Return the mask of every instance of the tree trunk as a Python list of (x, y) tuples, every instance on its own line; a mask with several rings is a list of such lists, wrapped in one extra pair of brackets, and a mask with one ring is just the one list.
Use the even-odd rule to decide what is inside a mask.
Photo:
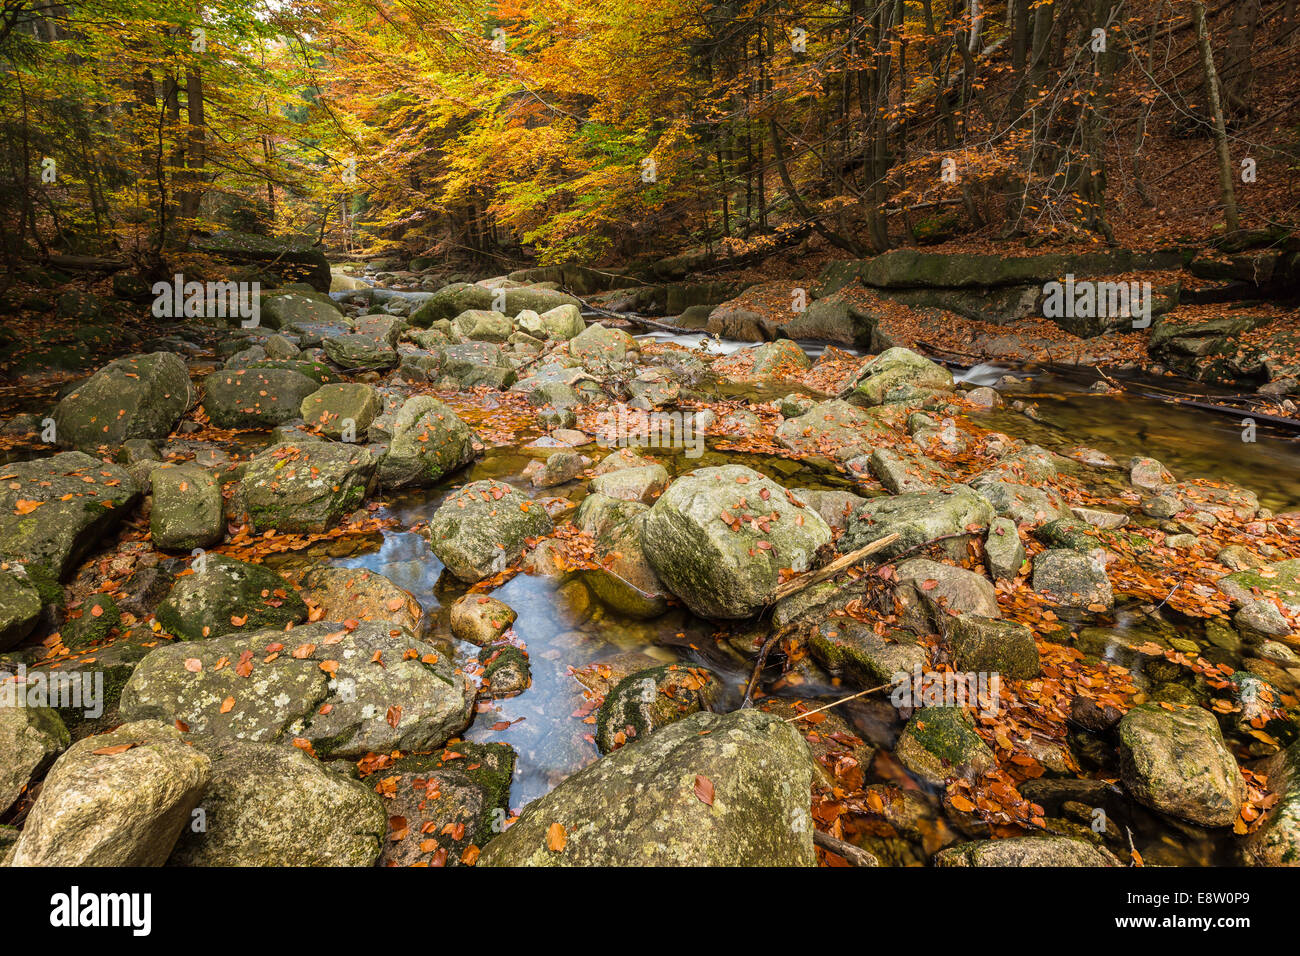
[(1206, 20), (1205, 8), (1202, 0), (1194, 0), (1193, 7), (1194, 26), (1203, 64), (1207, 97), (1213, 118), (1215, 144), (1219, 166), (1221, 198), (1224, 209), (1225, 226), (1229, 234), (1237, 232), (1239, 228), (1238, 214), (1234, 192), (1233, 177), (1222, 106), (1220, 101), (1217, 77)]

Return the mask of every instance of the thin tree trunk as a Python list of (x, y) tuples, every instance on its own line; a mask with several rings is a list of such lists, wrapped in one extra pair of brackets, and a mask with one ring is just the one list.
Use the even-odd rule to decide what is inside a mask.
[(1206, 20), (1204, 3), (1199, 0), (1194, 0), (1193, 7), (1194, 24), (1204, 69), (1206, 90), (1213, 120), (1215, 143), (1219, 166), (1221, 198), (1224, 209), (1225, 226), (1229, 234), (1239, 231), (1239, 222), (1234, 190), (1232, 170), (1222, 106), (1220, 101), (1217, 77)]

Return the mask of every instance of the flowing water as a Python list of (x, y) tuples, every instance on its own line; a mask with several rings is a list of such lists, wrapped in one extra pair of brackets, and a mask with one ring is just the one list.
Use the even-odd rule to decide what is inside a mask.
[[(652, 622), (623, 618), (600, 605), (576, 576), (557, 578), (519, 574), (492, 593), (519, 613), (514, 632), (528, 649), (533, 685), (518, 696), (484, 704), (467, 735), (471, 740), (509, 742), (520, 754), (510, 804), (517, 810), (598, 757), (576, 669), (634, 655), (640, 667), (673, 660), (708, 666), (726, 683), (723, 707), (736, 706), (752, 663), (729, 644), (727, 630), (676, 608)], [(1235, 421), (1129, 394), (1118, 396), (1093, 394), (1078, 377), (1046, 370), (1020, 371), (1025, 389), (1007, 395), (1037, 404), (1038, 421), (1003, 408), (980, 415), (979, 424), (1058, 450), (1085, 443), (1123, 462), (1133, 453), (1159, 457), (1181, 477), (1223, 478), (1257, 491), (1263, 504), (1278, 511), (1300, 507), (1300, 445), (1293, 436), (1260, 428), (1255, 444), (1243, 443)], [(391, 498), (384, 513), (397, 519), (397, 528), (338, 550), (335, 542), (281, 561), (288, 564), (325, 560), (343, 567), (366, 568), (384, 575), (416, 596), (431, 619), (430, 633), (468, 666), (478, 649), (453, 641), (447, 623), (448, 608), (467, 588), (447, 573), (420, 533), (408, 530), (426, 521), (454, 486), (489, 477), (535, 493), (521, 472), (535, 456), (523, 447), (498, 447), (438, 488)], [(1189, 865), (1231, 862), (1230, 837), (1175, 825), (1108, 791), (1092, 797), (1126, 828), (1147, 861)], [(739, 460), (790, 487), (827, 487), (839, 483), (835, 477), (787, 459), (722, 451), (710, 446), (703, 457), (691, 459), (680, 448), (641, 450), (661, 461), (674, 477), (698, 467)], [(1112, 633), (1138, 641), (1161, 631), (1191, 639), (1230, 663), (1238, 663), (1241, 649), (1213, 649), (1201, 624), (1166, 613), (1160, 623), (1134, 608), (1120, 608), (1112, 622)], [(888, 749), (902, 726), (888, 702), (854, 702), (839, 711), (871, 745)], [(788, 678), (766, 688), (771, 694), (830, 700), (843, 693), (814, 677)], [(898, 782), (897, 768), (879, 760), (867, 782)], [(891, 851), (895, 863), (924, 860), (921, 848), (901, 845)], [(547, 492), (567, 495), (575, 506), (586, 492), (581, 480)], [(1015, 370), (984, 367), (962, 376), (974, 383)], [(729, 395), (764, 400), (771, 389), (727, 387)], [(947, 826), (937, 796), (921, 789), (941, 827)], [(593, 457), (606, 451), (593, 446), (584, 450)]]

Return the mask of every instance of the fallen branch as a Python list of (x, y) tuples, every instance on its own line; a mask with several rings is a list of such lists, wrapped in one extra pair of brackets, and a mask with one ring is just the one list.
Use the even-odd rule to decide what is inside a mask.
[(824, 582), (873, 553), (883, 549), (898, 539), (899, 535), (895, 533), (880, 538), (861, 548), (842, 556), (819, 569), (789, 580), (777, 587), (769, 604), (774, 604), (813, 585)]
[(891, 682), (858, 692), (812, 710), (807, 711), (786, 719), (782, 722), (789, 723), (803, 719), (844, 703), (854, 700), (875, 692), (893, 687), (895, 682)]
[(814, 829), (814, 843), (823, 849), (843, 858), (855, 867), (880, 867), (879, 859), (868, 851), (829, 835), (819, 830)]

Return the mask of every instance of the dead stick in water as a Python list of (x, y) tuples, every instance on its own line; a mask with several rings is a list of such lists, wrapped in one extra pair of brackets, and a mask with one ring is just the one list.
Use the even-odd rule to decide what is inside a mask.
[(786, 719), (782, 722), (790, 723), (824, 711), (839, 705), (881, 690), (887, 689), (894, 686), (896, 681), (864, 690), (837, 700), (818, 708), (798, 714)]
[(814, 829), (814, 843), (822, 848), (843, 858), (851, 864), (860, 867), (879, 867), (880, 863), (877, 857), (865, 850), (854, 845), (838, 839), (819, 830)]

